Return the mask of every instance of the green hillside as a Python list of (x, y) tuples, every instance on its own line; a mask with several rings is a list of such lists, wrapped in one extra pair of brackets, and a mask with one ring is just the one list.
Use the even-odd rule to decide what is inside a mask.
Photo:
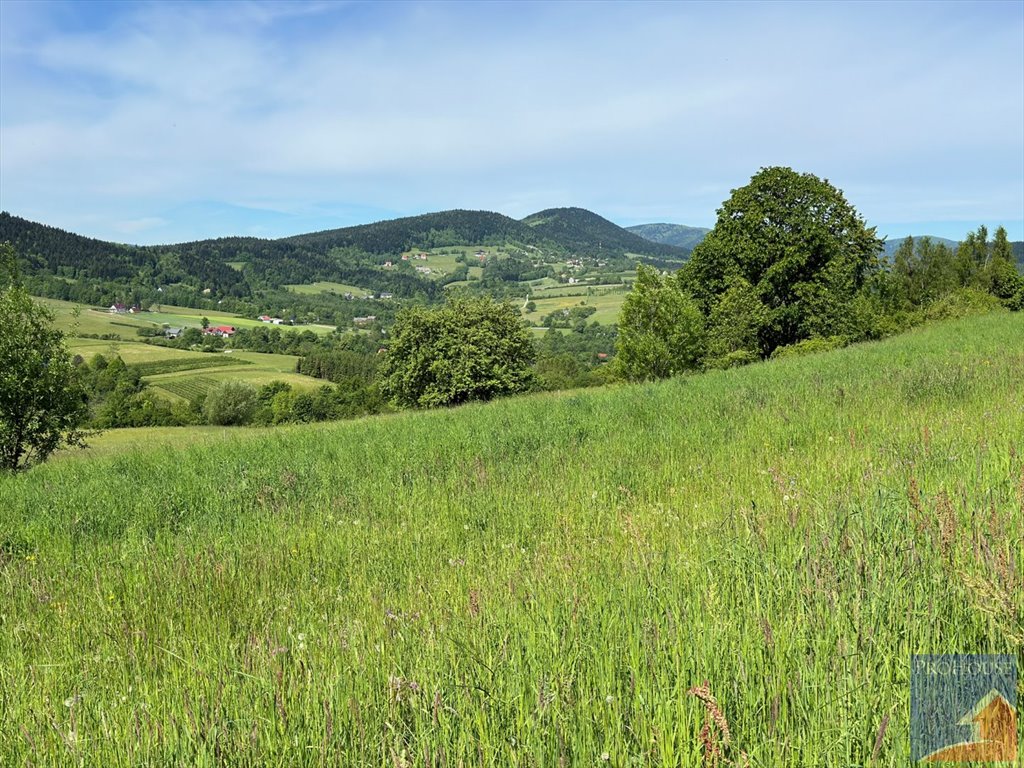
[(625, 228), (629, 231), (651, 241), (679, 247), (690, 251), (699, 244), (710, 230), (706, 228), (664, 223), (654, 223), (633, 226)]
[[(635, 268), (635, 256), (666, 266), (678, 265), (688, 252), (641, 239), (595, 214), (579, 209), (557, 209), (536, 214), (521, 222), (495, 212), (452, 210), (270, 240), (248, 237), (231, 237), (147, 247), (110, 243), (83, 237), (5, 213), (0, 214), (0, 241), (13, 243), (28, 289), (36, 295), (93, 305), (166, 303), (256, 315), (285, 304), (304, 317), (329, 316), (347, 324), (354, 314), (367, 313), (319, 291), (293, 292), (288, 287), (330, 283), (358, 286), (370, 293), (386, 292), (399, 299), (433, 302), (441, 299), (445, 283), (485, 282), (475, 289), (497, 297), (524, 295), (529, 279), (521, 276), (539, 270), (547, 277), (555, 266), (571, 257), (585, 260), (584, 267), (605, 281)], [(454, 249), (461, 249), (474, 262), (459, 270), (454, 262), (427, 277), (399, 258), (404, 253), (426, 251), (439, 258)], [(490, 270), (473, 259), (479, 250), (504, 257), (490, 261)]]
[(538, 236), (554, 241), (574, 252), (602, 253), (615, 254), (630, 253), (680, 261), (686, 258), (688, 251), (671, 246), (652, 242), (622, 228), (596, 214), (581, 208), (570, 207), (548, 209), (526, 217), (522, 221), (531, 227)]
[(697, 765), (704, 708), (687, 690), (707, 680), (731, 731), (730, 759), (747, 752), (753, 766), (908, 765), (910, 654), (947, 652), (1024, 653), (1024, 513), (1023, 317), (999, 313), (918, 329), (883, 342), (653, 384), (513, 399), (457, 409), (407, 413), (340, 424), (240, 431), (210, 430), (105, 435), (102, 450), (87, 458), (72, 453), (21, 475), (0, 478), (0, 689), (3, 703), (0, 762), (13, 765)]

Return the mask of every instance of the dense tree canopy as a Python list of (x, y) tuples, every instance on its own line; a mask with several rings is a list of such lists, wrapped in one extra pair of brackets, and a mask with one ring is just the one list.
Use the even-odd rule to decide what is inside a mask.
[(61, 445), (80, 444), (82, 436), (81, 427), (88, 415), (86, 396), (73, 367), (61, 333), (51, 327), (52, 316), (44, 307), (35, 303), (24, 289), (14, 282), (13, 249), (7, 244), (0, 247), (0, 263), (5, 263), (5, 283), (0, 284), (0, 373), (0, 470), (19, 470), (45, 459)]
[(526, 391), (531, 385), (530, 365), (534, 357), (534, 350), (528, 330), (523, 325), (515, 307), (486, 298), (454, 299), (439, 309), (413, 307), (399, 314), (392, 331), (392, 341), (382, 365), (382, 390), (399, 405), (422, 407), (453, 405)]
[(882, 243), (838, 189), (814, 175), (798, 173), (788, 168), (774, 167), (761, 169), (745, 187), (735, 190), (719, 211), (715, 227), (696, 248), (680, 275), (681, 287), (697, 300), (705, 316), (712, 316), (721, 301), (741, 280), (746, 282), (765, 309), (758, 337), (762, 355), (770, 354), (774, 348), (814, 336), (842, 332), (845, 319), (845, 306), (878, 267)]
[(674, 278), (662, 277), (656, 269), (639, 264), (636, 280), (621, 309), (616, 362), (621, 375), (630, 380), (641, 380), (663, 378), (697, 367), (704, 350), (704, 319), (694, 300), (680, 291)]

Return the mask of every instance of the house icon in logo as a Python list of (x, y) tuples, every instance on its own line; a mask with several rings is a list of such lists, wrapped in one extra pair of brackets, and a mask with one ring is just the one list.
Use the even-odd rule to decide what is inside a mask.
[(974, 762), (1005, 763), (1015, 763), (1018, 752), (1017, 721), (1016, 708), (994, 687), (967, 712), (957, 725), (972, 727), (972, 740), (944, 747), (924, 756), (920, 761), (926, 763), (969, 763)]

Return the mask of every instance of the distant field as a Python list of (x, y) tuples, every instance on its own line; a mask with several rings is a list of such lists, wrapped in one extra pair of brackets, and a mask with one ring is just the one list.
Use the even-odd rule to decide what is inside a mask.
[(365, 297), (377, 292), (378, 289), (360, 287), (355, 285), (323, 281), (306, 284), (291, 284), (285, 286), (288, 290), (298, 294), (313, 295), (324, 293), (333, 293), (338, 294), (351, 293), (357, 297)]
[(69, 338), (66, 343), (71, 354), (79, 354), (87, 360), (97, 353), (107, 356), (117, 353), (127, 365), (167, 360), (187, 360), (202, 361), (218, 357), (222, 353), (201, 353), (147, 344), (140, 341), (117, 341)]
[[(254, 318), (247, 318), (235, 314), (166, 305), (156, 305), (160, 311), (148, 311), (137, 314), (112, 314), (106, 308), (93, 308), (70, 302), (36, 297), (36, 301), (51, 308), (55, 314), (55, 326), (70, 336), (77, 336), (85, 334), (116, 334), (124, 340), (138, 339), (137, 329), (168, 325), (172, 327), (201, 327), (201, 318), (206, 317), (212, 325), (228, 325), (251, 328), (267, 325)], [(295, 330), (310, 330), (321, 335), (333, 332), (334, 326), (318, 325), (294, 326)], [(293, 326), (279, 326), (283, 329), (291, 329)]]
[(543, 317), (551, 312), (582, 305), (595, 307), (597, 311), (587, 319), (587, 323), (596, 322), (605, 325), (617, 323), (622, 304), (627, 294), (626, 290), (599, 292), (595, 291), (595, 295), (587, 296), (585, 287), (582, 293), (575, 295), (565, 295), (548, 298), (544, 298), (544, 292), (539, 292), (535, 295), (531, 294), (530, 299), (536, 302), (536, 310), (528, 315), (524, 313), (525, 317), (536, 323), (540, 322)]
[(206, 366), (190, 370), (170, 372), (165, 374), (147, 376), (146, 381), (158, 391), (173, 398), (191, 399), (202, 394), (226, 379), (244, 381), (258, 387), (274, 381), (282, 381), (298, 389), (311, 389), (324, 385), (325, 381), (296, 373), (295, 366), (298, 358), (291, 356), (239, 351), (220, 353), (225, 367), (218, 368)]
[(286, 428), (116, 431), (95, 439), (94, 448), (0, 480), (0, 756), (3, 765), (482, 766), (701, 766), (700, 733), (707, 723), (704, 705), (688, 691), (706, 681), (732, 736), (725, 757), (758, 768), (909, 765), (911, 654), (978, 653), (1024, 655), (1024, 402), (1024, 315), (1001, 313), (922, 328), (883, 342), (656, 383), (516, 398), (488, 404)]
[(282, 381), (300, 389), (311, 389), (324, 384), (323, 380), (294, 373), (298, 357), (236, 350), (210, 353), (193, 352), (162, 347), (138, 342), (117, 342), (87, 339), (68, 339), (69, 351), (88, 360), (97, 353), (107, 356), (117, 354), (126, 364), (139, 366), (144, 379), (159, 393), (173, 399), (190, 399), (224, 380), (240, 380), (259, 386), (274, 381)]

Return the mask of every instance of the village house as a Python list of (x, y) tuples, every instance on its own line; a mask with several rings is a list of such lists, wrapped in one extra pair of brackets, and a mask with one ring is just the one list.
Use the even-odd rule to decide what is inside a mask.
[(112, 314), (119, 314), (126, 313), (128, 310), (127, 306), (121, 303), (116, 303), (110, 306), (109, 311)]
[(379, 297), (381, 300), (392, 299), (393, 297), (393, 293), (389, 292), (380, 292)]
[(164, 331), (164, 336), (169, 339), (175, 339), (179, 337), (182, 333), (183, 329), (178, 327), (167, 327)]
[(372, 316), (356, 317), (353, 318), (353, 324), (360, 326), (367, 325), (376, 321), (376, 316)]
[(223, 338), (229, 338), (233, 336), (236, 330), (234, 326), (220, 325), (222, 326), (210, 326), (202, 330), (204, 335), (211, 335)]

